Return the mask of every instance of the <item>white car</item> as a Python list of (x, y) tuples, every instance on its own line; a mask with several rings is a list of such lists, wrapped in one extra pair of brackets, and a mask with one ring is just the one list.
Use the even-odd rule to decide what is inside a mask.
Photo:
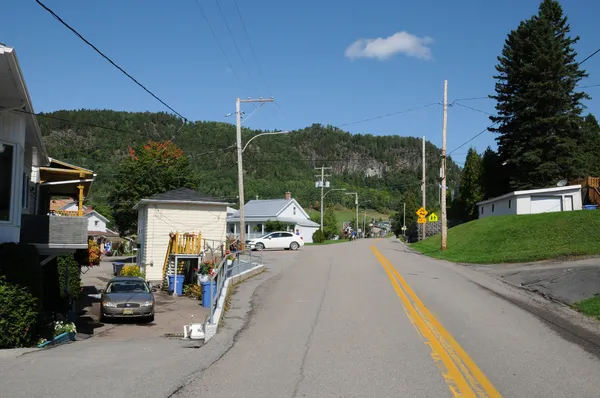
[(246, 243), (250, 248), (258, 250), (271, 249), (287, 249), (296, 250), (305, 245), (302, 237), (289, 232), (277, 232), (273, 232), (248, 241)]

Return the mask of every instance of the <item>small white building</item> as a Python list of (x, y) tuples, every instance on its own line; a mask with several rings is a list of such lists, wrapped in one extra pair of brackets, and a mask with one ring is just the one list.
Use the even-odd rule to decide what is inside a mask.
[[(247, 240), (261, 236), (265, 234), (265, 223), (268, 221), (278, 221), (287, 224), (287, 230), (293, 232), (297, 230), (306, 243), (313, 243), (312, 237), (315, 231), (319, 229), (320, 225), (312, 221), (307, 213), (296, 200), (292, 198), (290, 192), (286, 192), (285, 199), (252, 200), (245, 204), (244, 209), (244, 213)], [(227, 223), (228, 233), (238, 235), (240, 231), (240, 218), (239, 211), (228, 216)]]
[(163, 282), (163, 267), (170, 238), (168, 234), (172, 232), (201, 234), (203, 244), (216, 248), (221, 244), (225, 243), (227, 210), (228, 203), (219, 199), (207, 196), (188, 188), (181, 188), (152, 196), (139, 202), (135, 206), (138, 212), (138, 243), (137, 264), (145, 268), (147, 281), (154, 282)]
[(573, 185), (569, 186), (557, 187), (512, 192), (501, 196), (476, 203), (478, 207), (479, 218), (484, 218), (489, 216), (534, 214), (565, 211), (582, 210), (581, 185)]

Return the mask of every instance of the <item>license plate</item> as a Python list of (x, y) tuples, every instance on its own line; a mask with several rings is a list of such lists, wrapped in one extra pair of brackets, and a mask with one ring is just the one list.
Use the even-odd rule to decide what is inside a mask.
[(123, 312), (124, 315), (132, 315), (133, 313), (133, 309), (124, 309)]

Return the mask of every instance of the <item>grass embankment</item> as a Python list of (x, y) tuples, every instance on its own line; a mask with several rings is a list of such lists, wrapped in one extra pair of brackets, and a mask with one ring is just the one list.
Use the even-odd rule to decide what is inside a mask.
[(600, 295), (575, 303), (573, 306), (575, 309), (583, 313), (584, 315), (596, 318), (596, 319), (600, 320)]
[[(339, 229), (341, 230), (344, 222), (348, 222), (354, 220), (356, 217), (356, 210), (346, 208), (340, 205), (334, 205), (333, 207)], [(366, 211), (367, 221), (370, 222), (374, 217), (377, 221), (381, 218), (383, 220), (389, 220), (390, 214), (381, 213), (375, 210), (367, 209)], [(309, 209), (307, 211), (310, 217), (314, 214), (320, 214), (320, 212), (315, 210)], [(364, 214), (364, 209), (360, 209), (359, 216), (359, 220), (362, 222)]]
[(325, 240), (324, 242), (320, 243), (306, 243), (305, 245), (311, 246), (316, 245), (326, 245), (342, 243), (349, 242), (349, 240), (343, 239), (339, 239), (337, 240)]
[(437, 235), (411, 245), (416, 250), (429, 256), (455, 262), (486, 264), (534, 261), (600, 254), (600, 244), (598, 244), (600, 232), (600, 211), (575, 211), (573, 212), (547, 213), (531, 215), (495, 216), (477, 220), (451, 228), (448, 232), (448, 248), (443, 253), (440, 249), (441, 237)]

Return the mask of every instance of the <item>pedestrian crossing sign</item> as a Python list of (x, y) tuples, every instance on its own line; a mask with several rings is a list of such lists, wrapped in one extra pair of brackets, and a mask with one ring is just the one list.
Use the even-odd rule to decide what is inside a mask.
[(427, 221), (428, 220), (424, 217), (419, 217), (417, 221), (420, 224), (425, 224)]
[(438, 217), (435, 213), (431, 213), (428, 218), (428, 221), (431, 222), (436, 222), (438, 221)]

